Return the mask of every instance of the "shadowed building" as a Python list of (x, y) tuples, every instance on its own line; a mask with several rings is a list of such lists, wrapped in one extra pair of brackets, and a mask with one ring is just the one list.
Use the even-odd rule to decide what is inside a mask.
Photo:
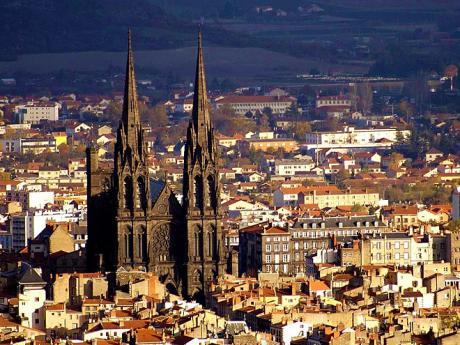
[(154, 272), (170, 291), (202, 299), (208, 284), (224, 271), (224, 253), (219, 194), (218, 155), (216, 142), (209, 114), (200, 34), (199, 38), (194, 101), (192, 116), (187, 132), (183, 185), (184, 205), (180, 204), (166, 181), (154, 179), (149, 176), (147, 161), (147, 149), (139, 114), (131, 39), (129, 34), (128, 53), (122, 118), (118, 129), (113, 168), (104, 168), (99, 165), (96, 149), (92, 148), (87, 149), (88, 194), (88, 269), (94, 271), (103, 265), (105, 270), (115, 271), (119, 274), (137, 271)]

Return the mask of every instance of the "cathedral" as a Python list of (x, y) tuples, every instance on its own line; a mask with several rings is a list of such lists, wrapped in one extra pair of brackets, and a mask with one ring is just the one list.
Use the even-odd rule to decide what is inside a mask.
[(225, 271), (225, 251), (221, 226), (220, 191), (218, 164), (218, 149), (209, 113), (203, 57), (201, 34), (199, 34), (192, 117), (189, 123), (185, 148), (182, 204), (176, 197), (166, 181), (149, 176), (146, 145), (139, 113), (131, 38), (129, 33), (122, 117), (119, 124), (114, 152), (114, 167), (104, 166), (98, 159), (97, 150), (93, 147), (87, 148), (88, 208), (88, 239), (87, 250), (88, 270), (93, 271), (100, 269), (110, 272), (154, 272), (169, 290), (185, 297), (202, 299), (209, 284)]

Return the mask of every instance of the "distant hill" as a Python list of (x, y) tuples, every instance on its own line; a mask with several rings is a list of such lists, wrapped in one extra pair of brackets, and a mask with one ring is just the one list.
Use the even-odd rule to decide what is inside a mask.
[[(186, 19), (168, 14), (152, 0), (9, 0), (0, 2), (0, 30), (2, 37), (2, 44), (0, 48), (0, 59), (14, 59), (18, 54), (33, 53), (100, 50), (113, 51), (125, 50), (126, 44), (126, 34), (128, 26), (133, 29), (135, 49), (161, 49), (181, 47), (194, 44), (196, 37), (197, 25), (193, 23), (192, 18)], [(206, 40), (210, 42), (223, 42), (230, 45), (245, 46), (249, 45), (251, 41), (247, 37), (223, 31), (217, 28), (208, 29)]]

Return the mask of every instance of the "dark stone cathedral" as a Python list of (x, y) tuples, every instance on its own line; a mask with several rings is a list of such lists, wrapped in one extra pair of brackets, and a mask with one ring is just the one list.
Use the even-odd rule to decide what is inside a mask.
[(225, 251), (221, 226), (220, 189), (218, 166), (218, 151), (208, 107), (201, 37), (201, 32), (199, 37), (192, 116), (187, 131), (183, 180), (183, 199), (181, 205), (165, 180), (151, 178), (148, 173), (147, 150), (139, 114), (131, 39), (129, 35), (122, 117), (118, 129), (114, 155), (114, 166), (110, 170), (99, 164), (96, 148), (87, 148), (88, 204), (88, 240), (87, 249), (88, 269), (94, 271), (102, 267), (106, 271), (117, 272), (142, 271), (155, 273), (168, 288), (186, 297), (202, 299), (209, 284), (225, 271)]

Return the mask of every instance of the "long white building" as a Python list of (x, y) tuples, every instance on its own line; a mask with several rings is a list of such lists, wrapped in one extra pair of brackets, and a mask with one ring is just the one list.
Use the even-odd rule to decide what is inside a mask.
[(400, 130), (396, 128), (382, 128), (356, 129), (353, 127), (345, 127), (343, 131), (318, 132), (306, 133), (306, 142), (308, 149), (337, 148), (354, 148), (387, 147), (393, 145), (401, 137), (407, 138), (410, 134), (410, 130)]

